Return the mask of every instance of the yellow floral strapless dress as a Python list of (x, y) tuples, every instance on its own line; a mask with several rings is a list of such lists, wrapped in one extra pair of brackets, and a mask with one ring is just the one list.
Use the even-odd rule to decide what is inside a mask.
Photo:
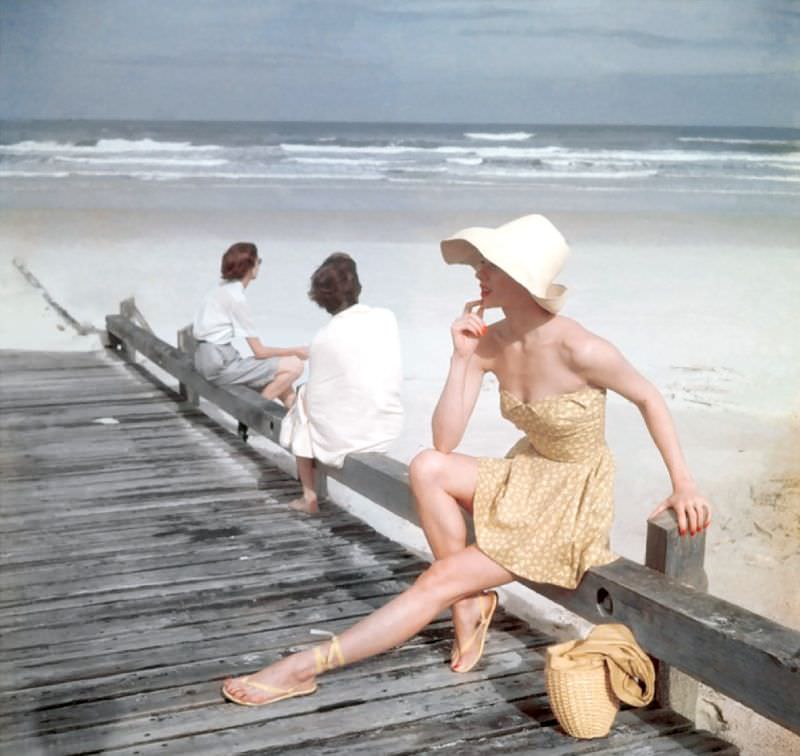
[(613, 515), (614, 461), (604, 438), (605, 390), (587, 386), (577, 391), (526, 403), (504, 390), (500, 392), (501, 414), (526, 434), (503, 459), (479, 458), (479, 473), (473, 504), (473, 513), (477, 546), (487, 555), (513, 573), (531, 580), (575, 588), (587, 568), (612, 562), (617, 557), (609, 550), (609, 536)]

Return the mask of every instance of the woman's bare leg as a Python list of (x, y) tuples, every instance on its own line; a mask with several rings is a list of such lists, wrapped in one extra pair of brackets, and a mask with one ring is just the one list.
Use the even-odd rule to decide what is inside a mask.
[[(478, 462), (475, 458), (455, 453), (446, 454), (430, 449), (422, 452), (413, 459), (409, 468), (411, 487), (415, 497), (420, 521), (435, 559), (439, 560), (462, 551), (466, 545), (467, 532), (461, 508), (471, 511), (478, 473)], [(461, 666), (467, 667), (475, 654), (480, 652), (479, 646), (475, 645), (462, 657), (459, 649), (472, 635), (481, 618), (477, 594), (454, 603), (452, 613), (456, 639), (451, 662), (455, 671)]]
[(315, 487), (314, 460), (311, 458), (296, 456), (296, 462), (298, 475), (303, 491), (303, 495), (289, 503), (289, 508), (309, 514), (319, 514), (318, 499)]
[(296, 394), (292, 384), (302, 375), (304, 367), (303, 361), (297, 357), (290, 356), (279, 358), (278, 369), (274, 379), (262, 389), (261, 394), (264, 398), (271, 400), (279, 398), (287, 409), (291, 408), (296, 398)]
[[(339, 635), (339, 643), (346, 663), (352, 663), (391, 649), (412, 637), (428, 624), (444, 609), (460, 599), (511, 581), (514, 576), (475, 547), (470, 546), (458, 553), (434, 562), (415, 582), (411, 587), (391, 601)], [(291, 655), (247, 678), (263, 685), (282, 689), (307, 688), (317, 673), (313, 649)], [(266, 702), (277, 696), (250, 686), (241, 678), (229, 678), (224, 684), (227, 691), (236, 697), (252, 703)], [(323, 656), (328, 652), (327, 643)]]

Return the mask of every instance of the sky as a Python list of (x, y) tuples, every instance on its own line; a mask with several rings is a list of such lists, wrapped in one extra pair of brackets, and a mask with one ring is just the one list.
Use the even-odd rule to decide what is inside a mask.
[(393, 121), (526, 124), (555, 123), (800, 126), (800, 0), (209, 0), (0, 0), (0, 118), (87, 118), (91, 119)]

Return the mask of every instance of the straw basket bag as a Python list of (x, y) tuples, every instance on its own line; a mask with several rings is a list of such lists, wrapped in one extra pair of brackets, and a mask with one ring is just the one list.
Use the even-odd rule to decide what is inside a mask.
[(567, 642), (547, 648), (545, 676), (547, 690), (552, 710), (562, 728), (570, 735), (577, 738), (595, 738), (607, 736), (619, 709), (619, 700), (612, 690), (605, 661), (602, 657), (587, 659), (580, 666), (567, 669), (554, 668), (552, 660), (568, 647), (573, 647), (575, 642)]

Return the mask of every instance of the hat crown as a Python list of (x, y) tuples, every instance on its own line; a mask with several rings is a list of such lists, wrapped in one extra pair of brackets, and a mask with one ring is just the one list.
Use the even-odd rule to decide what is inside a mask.
[(561, 270), (569, 253), (569, 248), (564, 238), (551, 221), (539, 214), (532, 214), (518, 218), (496, 228), (470, 227), (441, 242), (442, 255), (447, 263), (464, 263), (477, 267), (483, 258), (493, 263), (528, 290), (541, 305), (552, 312), (557, 312), (563, 303), (565, 292), (564, 287), (554, 283), (555, 278)]
[(537, 296), (546, 297), (548, 289), (562, 269), (569, 252), (568, 246), (560, 231), (543, 215), (527, 215), (496, 228), (499, 243), (491, 248), (485, 256)]

